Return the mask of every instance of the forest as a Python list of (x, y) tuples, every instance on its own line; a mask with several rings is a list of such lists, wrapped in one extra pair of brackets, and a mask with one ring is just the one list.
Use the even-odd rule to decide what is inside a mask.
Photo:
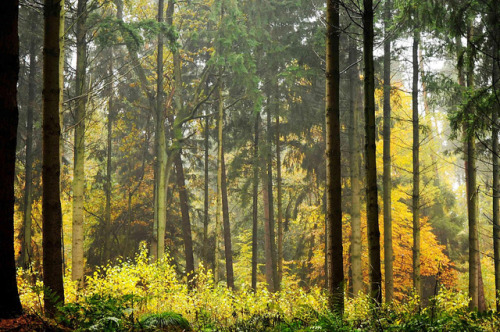
[(0, 9), (0, 187), (0, 331), (500, 331), (499, 117), (500, 113), (500, 1), (487, 0), (1, 0)]

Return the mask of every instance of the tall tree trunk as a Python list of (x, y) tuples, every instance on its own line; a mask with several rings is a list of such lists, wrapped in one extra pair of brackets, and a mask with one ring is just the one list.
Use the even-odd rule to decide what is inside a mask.
[(216, 212), (215, 235), (215, 247), (214, 278), (216, 283), (219, 281), (220, 265), (219, 266), (220, 254), (220, 241), (222, 234), (221, 225), (222, 217), (222, 177), (223, 135), (224, 108), (223, 95), (222, 70), (219, 70), (219, 78), (220, 80), (218, 90), (218, 148), (217, 171), (217, 189)]
[(16, 280), (16, 274), (14, 244), (14, 206), (15, 202), (14, 189), (17, 130), (19, 113), (17, 103), (17, 85), (19, 69), (18, 5), (18, 0), (4, 1), (0, 3), (0, 52), (0, 108), (2, 112), (2, 119), (0, 123), (0, 181), (2, 190), (0, 190), (0, 209), (2, 213), (0, 223), (0, 251), (2, 255), (0, 262), (0, 319), (15, 317), (22, 314), (22, 309), (19, 298)]
[(492, 143), (493, 181), (493, 216), (492, 214), (493, 230), (494, 266), (495, 272), (495, 300), (497, 312), (500, 310), (500, 230), (499, 207), (499, 167), (498, 150), (499, 123), (498, 118), (500, 110), (500, 104), (499, 81), (500, 77), (499, 62), (499, 49), (500, 37), (498, 23), (498, 12), (499, 8), (498, 1), (493, 1), (492, 28), (493, 54), (493, 64), (492, 73), (493, 89), (495, 98), (492, 116)]
[(72, 242), (72, 281), (78, 281), (79, 287), (83, 287), (84, 279), (84, 250), (83, 246), (84, 228), (84, 198), (85, 176), (84, 166), (85, 154), (85, 132), (86, 110), (86, 56), (87, 58), (86, 32), (87, 0), (78, 0), (76, 16), (76, 74), (75, 97), (77, 98), (76, 105), (75, 125), (74, 148), (73, 200), (73, 219)]
[[(65, 12), (66, 14), (65, 5), (65, 0), (61, 0), (60, 22), (59, 29), (59, 47), (60, 51), (59, 62), (59, 117), (60, 126), (59, 147), (59, 157), (60, 173), (59, 182), (60, 194), (62, 191), (62, 176), (63, 169), (64, 141), (64, 135), (63, 137), (64, 129), (64, 77), (65, 55), (65, 48), (64, 50), (66, 33), (65, 26)], [(62, 251), (63, 273), (66, 271), (66, 264), (64, 242), (64, 231), (61, 234)]]
[(228, 287), (234, 290), (234, 279), (233, 262), (232, 247), (230, 226), (228, 201), (226, 173), (224, 155), (224, 149), (222, 146), (221, 157), (221, 180), (222, 210), (224, 233), (225, 256), (226, 264), (226, 278)]
[[(35, 105), (35, 97), (36, 61), (36, 43), (35, 36), (32, 35), (29, 46), (29, 59), (30, 57), (29, 68), (28, 97), (27, 118), (26, 129), (27, 133), (26, 142), (25, 182), (24, 199), (24, 211), (23, 216), (24, 220), (23, 225), (23, 240), (20, 261), (20, 265), (26, 269), (32, 261), (32, 248), (31, 244), (32, 226), (31, 217), (32, 203), (32, 186), (33, 178), (32, 174), (33, 166), (33, 116)], [(30, 16), (31, 22), (31, 30), (35, 31), (37, 23), (35, 12), (33, 10)]]
[(415, 28), (413, 38), (413, 47), (412, 51), (413, 57), (413, 72), (412, 95), (412, 112), (413, 142), (412, 152), (413, 160), (413, 194), (412, 192), (413, 224), (413, 285), (415, 292), (418, 296), (422, 296), (421, 289), (420, 260), (421, 253), (420, 252), (420, 181), (419, 158), (420, 141), (419, 136), (419, 124), (418, 101), (418, 77), (419, 73), (418, 56), (418, 48), (420, 36), (418, 29)]
[(208, 265), (209, 257), (208, 232), (209, 218), (209, 117), (205, 113), (204, 141), (204, 207), (203, 230), (203, 253), (204, 263)]
[[(361, 227), (361, 217), (360, 212), (361, 208), (360, 197), (361, 190), (360, 171), (360, 157), (359, 126), (359, 95), (361, 94), (359, 80), (359, 67), (355, 66), (350, 70), (349, 79), (349, 114), (350, 118), (349, 123), (349, 140), (350, 156), (349, 163), (351, 186), (351, 206), (350, 210), (351, 218), (351, 245), (350, 249), (351, 255), (351, 279), (352, 293), (356, 298), (363, 290), (363, 283), (362, 262), (361, 258), (362, 252)], [(354, 64), (357, 60), (358, 54), (355, 41), (350, 38), (349, 51), (349, 64)]]
[(391, 178), (391, 150), (390, 146), (391, 140), (391, 102), (390, 98), (391, 92), (391, 40), (389, 36), (389, 25), (392, 20), (391, 9), (391, 0), (386, 0), (384, 7), (384, 32), (385, 36), (384, 45), (384, 82), (383, 125), (383, 198), (384, 230), (384, 254), (385, 276), (385, 299), (386, 303), (392, 302), (394, 295), (393, 270), (393, 262), (394, 256), (393, 252), (391, 202), (392, 181)]
[(194, 263), (193, 244), (189, 211), (189, 201), (188, 194), (185, 182), (185, 176), (181, 156), (181, 152), (174, 155), (174, 162), (176, 170), (176, 174), (177, 186), (179, 191), (179, 195), (182, 218), (182, 230), (184, 243), (186, 264), (186, 271), (189, 289), (193, 286), (192, 282), (194, 279)]
[(62, 216), (60, 198), (60, 172), (59, 143), (60, 137), (59, 100), (60, 77), (59, 70), (60, 45), (59, 41), (61, 1), (56, 0), (44, 0), (44, 40), (43, 73), (43, 90), (42, 94), (43, 120), (42, 127), (43, 135), (42, 181), (43, 185), (42, 194), (42, 213), (43, 225), (42, 229), (44, 301), (45, 312), (51, 316), (55, 316), (56, 304), (64, 302), (64, 295), (61, 244), (62, 228)]
[(104, 228), (106, 233), (105, 232), (103, 247), (103, 252), (101, 264), (105, 264), (110, 257), (110, 252), (109, 243), (111, 231), (111, 208), (112, 178), (112, 163), (111, 159), (112, 151), (112, 132), (114, 108), (113, 70), (113, 48), (110, 49), (108, 92), (108, 106), (107, 129), (107, 142), (106, 155), (107, 155), (106, 166), (105, 201), (105, 214), (104, 218), (105, 222)]
[(268, 104), (267, 123), (267, 166), (267, 181), (268, 203), (268, 218), (270, 249), (270, 257), (272, 273), (273, 291), (278, 291), (280, 287), (278, 277), (275, 233), (274, 210), (273, 184), (272, 175), (272, 152), (273, 134), (271, 126), (272, 120), (271, 108)]
[[(464, 133), (466, 136), (466, 182), (469, 235), (469, 296), (471, 299), (470, 305), (471, 309), (478, 309), (479, 305), (479, 257), (477, 211), (478, 198), (477, 195), (476, 170), (476, 162), (475, 158), (476, 152), (474, 128), (470, 128), (465, 121)], [(473, 46), (471, 42), (473, 32), (470, 25), (467, 35), (467, 47), (468, 57), (466, 83), (468, 89), (473, 89), (474, 85), (474, 77), (473, 73), (474, 67), (474, 55)], [(472, 108), (469, 105), (465, 111), (467, 119), (474, 117)]]
[(268, 179), (264, 172), (262, 179), (263, 179), (262, 188), (263, 199), (264, 217), (264, 241), (265, 263), (265, 272), (267, 287), (270, 292), (274, 291), (273, 275), (272, 268), (272, 256), (271, 243), (269, 214), (270, 208), (269, 204)]
[(374, 72), (373, 49), (374, 38), (373, 21), (374, 13), (372, 0), (363, 0), (364, 7), (363, 18), (363, 28), (364, 60), (365, 71), (364, 76), (365, 124), (366, 144), (365, 142), (366, 168), (366, 184), (367, 218), (368, 244), (369, 259), (370, 297), (377, 305), (382, 302), (381, 281), (380, 244), (380, 234), (378, 216), (378, 202), (376, 164), (376, 147), (375, 140), (376, 134), (374, 89), (375, 91)]
[(328, 237), (327, 246), (329, 309), (341, 316), (344, 310), (344, 285), (343, 252), (342, 236), (341, 183), (340, 128), (340, 102), (339, 43), (340, 30), (339, 11), (339, 2), (335, 0), (327, 0), (326, 68), (326, 175), (327, 199), (326, 203), (327, 223), (327, 231)]
[(258, 257), (258, 191), (259, 159), (259, 127), (260, 113), (256, 113), (254, 123), (254, 138), (253, 171), (253, 189), (252, 216), (252, 273), (251, 284), (254, 291), (257, 289), (257, 279)]
[[(166, 163), (167, 165), (167, 142), (166, 144), (163, 103), (163, 34), (161, 30), (158, 35), (157, 70), (157, 81), (156, 104), (154, 108), (156, 130), (155, 137), (155, 152), (156, 156), (155, 167), (155, 199), (154, 201), (155, 209), (153, 237), (152, 247), (154, 258), (158, 260), (163, 258), (165, 247), (164, 241), (165, 237), (167, 206), (167, 192), (168, 184)], [(158, 22), (163, 22), (164, 0), (158, 0)]]
[(281, 152), (280, 129), (280, 124), (279, 103), (277, 103), (276, 124), (276, 163), (277, 173), (276, 177), (277, 185), (277, 203), (278, 221), (277, 219), (278, 235), (277, 251), (278, 257), (278, 283), (281, 284), (283, 276), (283, 262), (284, 258), (283, 247), (283, 225), (282, 202), (282, 187), (281, 164)]

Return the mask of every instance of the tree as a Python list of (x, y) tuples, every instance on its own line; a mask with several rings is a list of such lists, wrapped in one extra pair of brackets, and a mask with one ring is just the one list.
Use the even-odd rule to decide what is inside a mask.
[(413, 179), (412, 205), (413, 215), (413, 285), (415, 292), (418, 296), (422, 296), (420, 268), (420, 255), (421, 257), (420, 248), (420, 167), (419, 152), (420, 148), (419, 127), (418, 96), (418, 76), (419, 72), (418, 57), (418, 50), (420, 38), (420, 34), (416, 26), (413, 33), (413, 45), (412, 49), (413, 61), (412, 102), (413, 145), (412, 151)]
[(86, 99), (87, 101), (86, 88), (87, 52), (86, 30), (87, 6), (87, 0), (79, 0), (77, 4), (76, 19), (76, 67), (75, 90), (76, 106), (74, 142), (74, 163), (73, 186), (73, 216), (72, 245), (72, 280), (79, 282), (79, 287), (83, 287), (84, 265), (84, 249), (83, 245), (84, 237), (84, 209), (85, 175), (84, 165), (85, 163), (85, 136), (86, 110)]
[(344, 283), (343, 260), (342, 227), (341, 192), (340, 131), (340, 98), (339, 45), (340, 27), (339, 2), (334, 0), (328, 0), (327, 8), (326, 62), (326, 146), (327, 212), (327, 253), (328, 275), (329, 308), (339, 315), (343, 315), (344, 305)]
[(391, 0), (385, 0), (384, 9), (384, 73), (383, 71), (384, 87), (383, 122), (383, 204), (384, 226), (384, 253), (385, 275), (385, 299), (386, 303), (390, 303), (394, 297), (393, 268), (393, 259), (392, 228), (391, 201), (391, 193), (392, 189), (391, 176), (391, 151), (390, 147), (391, 127), (391, 102), (390, 98), (391, 92), (391, 41), (389, 29), (389, 25), (392, 19), (391, 10)]
[(375, 89), (373, 52), (374, 34), (373, 21), (374, 17), (373, 0), (363, 0), (364, 7), (362, 16), (363, 22), (363, 39), (364, 61), (364, 94), (365, 132), (366, 138), (365, 149), (366, 185), (367, 223), (369, 255), (370, 297), (376, 304), (380, 304), (382, 299), (381, 284), (382, 280), (381, 276), (380, 249), (380, 236), (378, 216), (378, 204), (376, 164), (376, 146), (375, 141), (376, 135), (375, 112), (375, 102), (374, 95)]
[(43, 234), (43, 268), (44, 298), (45, 312), (52, 316), (56, 313), (56, 304), (64, 301), (63, 275), (61, 247), (62, 223), (62, 217), (60, 197), (60, 153), (59, 149), (61, 130), (59, 116), (59, 97), (60, 79), (59, 70), (60, 44), (59, 39), (61, 16), (61, 1), (55, 0), (44, 0), (44, 39), (43, 76), (43, 90), (42, 94), (43, 120), (42, 128), (43, 132), (43, 159), (42, 164), (43, 198), (42, 202)]
[(1, 254), (0, 265), (0, 319), (15, 317), (23, 313), (18, 293), (14, 253), (14, 194), (15, 162), (18, 118), (17, 93), (17, 84), (19, 72), (19, 48), (18, 25), (19, 4), (17, 0), (1, 2), (0, 7), (0, 61), (0, 108), (3, 114), (0, 124), (0, 179), (2, 187), (0, 194), (0, 209), (2, 213), (0, 224), (0, 250)]

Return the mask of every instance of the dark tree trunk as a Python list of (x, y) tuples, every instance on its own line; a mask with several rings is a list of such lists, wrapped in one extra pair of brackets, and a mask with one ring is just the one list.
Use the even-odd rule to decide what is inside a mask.
[(209, 218), (209, 117), (207, 116), (205, 117), (204, 140), (204, 207), (203, 230), (203, 253), (204, 263), (208, 265), (209, 257), (208, 230)]
[(255, 292), (257, 285), (258, 249), (258, 191), (259, 159), (259, 125), (260, 115), (258, 112), (255, 116), (254, 125), (254, 140), (253, 171), (253, 187), (252, 218), (252, 284), (252, 288)]
[(59, 38), (61, 3), (57, 0), (44, 0), (44, 33), (43, 80), (43, 107), (43, 122), (42, 126), (43, 134), (42, 180), (43, 186), (42, 212), (43, 224), (43, 272), (45, 313), (53, 317), (56, 310), (56, 304), (64, 302), (62, 255), (61, 249), (62, 245), (62, 218), (60, 198), (60, 185), (59, 181), (60, 175), (59, 142), (61, 131), (59, 117), (59, 92), (60, 84), (59, 65), (60, 47)]
[(272, 273), (273, 291), (278, 291), (280, 287), (278, 277), (275, 233), (274, 208), (273, 183), (272, 174), (272, 149), (273, 135), (271, 127), (271, 118), (272, 118), (270, 105), (268, 105), (267, 122), (267, 150), (267, 177), (268, 209), (268, 219), (269, 233), (268, 233), (270, 244), (270, 257)]
[(344, 281), (343, 258), (342, 227), (341, 190), (340, 125), (340, 101), (339, 46), (340, 27), (339, 14), (339, 2), (335, 0), (327, 0), (326, 68), (326, 173), (327, 199), (326, 203), (327, 223), (327, 232), (328, 236), (327, 245), (329, 308), (338, 315), (342, 315), (344, 310)]
[(391, 92), (391, 40), (389, 37), (389, 26), (392, 19), (391, 10), (391, 0), (386, 0), (384, 7), (384, 32), (385, 36), (384, 45), (384, 78), (383, 128), (383, 197), (384, 229), (384, 254), (385, 276), (385, 299), (386, 303), (392, 302), (394, 295), (393, 272), (393, 251), (392, 228), (391, 201), (392, 182), (391, 181), (391, 150), (390, 146), (391, 140), (391, 102), (390, 98)]
[[(351, 263), (350, 276), (350, 285), (352, 294), (356, 297), (363, 291), (362, 252), (361, 219), (361, 188), (360, 169), (361, 157), (359, 133), (360, 111), (359, 97), (361, 94), (360, 88), (359, 69), (358, 65), (350, 69), (349, 80), (349, 113), (350, 117), (349, 122), (349, 143), (350, 157), (349, 162), (351, 186), (351, 205), (350, 209), (351, 221), (351, 235), (350, 258)], [(356, 41), (350, 39), (349, 52), (349, 64), (353, 64), (357, 61), (358, 53), (356, 46)]]
[(375, 112), (375, 102), (374, 93), (375, 89), (373, 51), (374, 35), (373, 19), (374, 19), (373, 0), (364, 0), (363, 25), (364, 61), (365, 70), (364, 74), (365, 126), (366, 144), (365, 142), (366, 170), (367, 229), (368, 233), (369, 270), (370, 288), (370, 298), (378, 305), (382, 302), (381, 281), (380, 242), (380, 234), (378, 216), (378, 198), (376, 164), (376, 146), (375, 141), (376, 135)]
[(105, 222), (104, 228), (106, 232), (104, 238), (102, 259), (101, 264), (105, 264), (110, 257), (110, 249), (109, 245), (110, 241), (111, 227), (111, 205), (112, 183), (112, 163), (111, 159), (112, 155), (112, 132), (114, 108), (113, 70), (113, 50), (110, 49), (109, 75), (108, 88), (108, 106), (107, 129), (107, 143), (106, 154), (107, 158), (106, 163), (106, 172), (105, 195), (105, 214), (104, 218)]
[(222, 211), (223, 220), (224, 236), (225, 253), (226, 269), (226, 275), (227, 283), (228, 287), (234, 289), (234, 279), (233, 262), (232, 247), (230, 225), (227, 187), (226, 173), (224, 155), (224, 150), (222, 147), (221, 166), (221, 179)]
[(182, 229), (185, 251), (186, 267), (186, 271), (188, 283), (188, 287), (193, 287), (192, 283), (194, 276), (194, 263), (193, 244), (189, 211), (189, 201), (188, 194), (185, 182), (185, 178), (181, 155), (181, 151), (174, 156), (174, 162), (176, 170), (176, 174), (177, 186), (179, 191), (179, 195), (182, 218)]
[(0, 190), (0, 211), (2, 211), (0, 225), (0, 319), (15, 317), (23, 313), (19, 298), (16, 280), (16, 273), (14, 247), (14, 188), (17, 130), (19, 113), (17, 103), (17, 84), (19, 72), (18, 2), (14, 1), (1, 1), (0, 6), (0, 61), (0, 109), (2, 113), (2, 118), (0, 122), (0, 183), (2, 190)]
[[(33, 166), (33, 116), (35, 105), (35, 97), (36, 63), (36, 49), (37, 47), (35, 37), (36, 36), (32, 35), (29, 48), (29, 59), (30, 57), (29, 68), (28, 95), (27, 117), (26, 130), (26, 152), (25, 175), (24, 206), (24, 211), (23, 216), (24, 220), (23, 225), (23, 237), (20, 261), (20, 265), (27, 270), (32, 259), (32, 252), (33, 252), (31, 243), (32, 227), (32, 217), (31, 213), (32, 209), (32, 186), (33, 178), (32, 174)], [(30, 16), (31, 22), (31, 30), (35, 32), (37, 21), (34, 10)]]
[(420, 258), (421, 254), (420, 249), (420, 177), (419, 152), (420, 148), (419, 129), (418, 98), (418, 78), (419, 72), (418, 57), (419, 33), (417, 29), (414, 29), (413, 46), (412, 52), (413, 56), (413, 72), (412, 95), (412, 116), (413, 138), (412, 156), (413, 166), (413, 182), (412, 205), (413, 213), (412, 217), (413, 225), (413, 285), (416, 294), (421, 297), (422, 293), (421, 285), (420, 264)]

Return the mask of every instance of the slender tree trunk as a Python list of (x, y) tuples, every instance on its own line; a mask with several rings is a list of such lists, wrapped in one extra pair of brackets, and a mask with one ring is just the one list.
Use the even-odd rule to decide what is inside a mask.
[[(66, 35), (65, 24), (65, 0), (61, 0), (60, 22), (59, 29), (59, 47), (60, 51), (59, 62), (59, 116), (60, 127), (59, 148), (59, 157), (60, 173), (59, 182), (60, 194), (62, 191), (62, 175), (63, 169), (64, 141), (64, 95), (64, 77), (65, 55), (65, 39)], [(62, 230), (61, 236), (62, 250), (63, 274), (66, 270), (66, 264), (64, 242), (64, 233)]]
[[(155, 170), (155, 210), (152, 248), (154, 257), (158, 260), (163, 258), (165, 247), (164, 241), (165, 237), (167, 206), (167, 196), (168, 180), (166, 164), (167, 164), (167, 142), (166, 144), (163, 103), (163, 34), (160, 30), (158, 34), (157, 74), (157, 86), (155, 112), (155, 122), (156, 126), (155, 141), (155, 151), (156, 155)], [(163, 22), (164, 0), (158, 0), (158, 22)]]
[(194, 263), (193, 244), (189, 211), (189, 200), (186, 186), (183, 166), (181, 156), (181, 152), (174, 155), (174, 162), (176, 170), (176, 174), (177, 186), (179, 191), (179, 195), (182, 218), (182, 230), (185, 250), (186, 268), (187, 279), (189, 289), (193, 286), (192, 282), (194, 277)]
[(86, 59), (87, 55), (86, 48), (86, 32), (87, 0), (78, 0), (76, 16), (77, 17), (76, 26), (76, 76), (75, 97), (77, 98), (76, 105), (74, 146), (74, 163), (73, 186), (73, 209), (72, 252), (72, 281), (78, 281), (79, 287), (83, 287), (84, 279), (84, 250), (83, 246), (84, 236), (84, 198), (85, 176), (84, 168), (85, 152), (85, 132), (86, 110)]
[(365, 71), (364, 75), (365, 125), (366, 142), (365, 144), (366, 166), (366, 190), (367, 212), (368, 247), (369, 257), (370, 297), (377, 305), (382, 302), (381, 281), (380, 244), (380, 234), (378, 216), (378, 202), (376, 164), (376, 147), (375, 140), (376, 134), (374, 89), (375, 91), (374, 72), (373, 49), (374, 38), (373, 21), (374, 13), (372, 0), (364, 0), (363, 25), (364, 61)]
[(114, 108), (113, 70), (113, 57), (114, 55), (111, 47), (110, 52), (109, 66), (108, 97), (108, 106), (107, 129), (107, 142), (106, 155), (107, 155), (106, 166), (105, 201), (105, 224), (104, 228), (106, 233), (104, 237), (102, 261), (101, 264), (105, 264), (110, 257), (110, 250), (109, 243), (111, 231), (111, 204), (112, 182), (112, 163), (111, 159), (112, 155), (112, 132)]
[(344, 281), (343, 258), (342, 229), (341, 190), (340, 125), (340, 102), (339, 43), (340, 30), (339, 11), (339, 2), (335, 0), (327, 0), (326, 70), (326, 175), (327, 199), (326, 203), (327, 223), (327, 254), (328, 276), (329, 309), (341, 316), (344, 310)]
[(252, 216), (252, 282), (251, 280), (253, 290), (256, 291), (257, 287), (258, 249), (258, 186), (259, 164), (259, 127), (260, 113), (256, 113), (254, 123), (254, 136), (253, 175), (253, 195), (252, 209), (253, 207)]
[(272, 256), (271, 243), (269, 213), (270, 209), (268, 187), (268, 179), (265, 173), (262, 178), (263, 180), (262, 187), (264, 211), (264, 231), (265, 239), (264, 237), (265, 265), (265, 271), (267, 287), (270, 292), (274, 292), (274, 288), (272, 266)]
[[(360, 159), (359, 124), (359, 104), (358, 100), (361, 93), (359, 86), (359, 69), (357, 65), (350, 69), (349, 80), (349, 113), (350, 117), (349, 124), (349, 137), (350, 157), (349, 162), (351, 186), (351, 207), (350, 211), (351, 217), (351, 245), (350, 249), (351, 255), (351, 275), (352, 293), (356, 298), (363, 290), (363, 283), (362, 262), (361, 258), (362, 252), (361, 227), (361, 216), (360, 212), (361, 208), (360, 197), (361, 190), (360, 171)], [(356, 42), (350, 39), (349, 58), (349, 64), (354, 64), (357, 60), (357, 56)]]
[(385, 33), (384, 48), (384, 93), (383, 116), (383, 192), (384, 236), (384, 254), (385, 276), (385, 299), (386, 303), (392, 302), (394, 295), (393, 270), (393, 262), (394, 256), (393, 252), (391, 202), (392, 181), (391, 178), (391, 149), (390, 145), (391, 141), (391, 102), (390, 98), (391, 92), (391, 40), (389, 37), (389, 25), (392, 20), (391, 9), (391, 0), (386, 0), (384, 7), (384, 29)]
[(223, 223), (224, 231), (225, 258), (226, 262), (226, 278), (228, 287), (234, 290), (234, 279), (233, 262), (232, 247), (230, 225), (227, 187), (226, 173), (224, 155), (224, 149), (222, 146), (221, 157), (221, 184), (222, 206)]
[[(471, 299), (470, 308), (478, 310), (479, 304), (479, 251), (478, 242), (477, 205), (478, 202), (476, 176), (476, 163), (475, 156), (476, 152), (475, 141), (474, 128), (470, 128), (465, 121), (464, 128), (464, 135), (466, 135), (466, 182), (469, 235), (469, 296)], [(472, 32), (472, 28), (470, 25), (467, 35), (467, 52), (469, 53), (467, 67), (466, 83), (468, 89), (474, 88), (474, 77), (473, 73), (474, 65), (474, 56), (473, 45), (471, 44)], [(473, 110), (470, 106), (465, 110), (467, 119), (473, 116)]]
[(16, 274), (14, 244), (14, 206), (15, 202), (14, 189), (17, 130), (19, 113), (17, 102), (17, 85), (19, 69), (18, 5), (20, 4), (16, 1), (4, 1), (0, 3), (0, 52), (0, 109), (2, 113), (2, 118), (0, 122), (0, 182), (2, 190), (0, 190), (0, 211), (2, 211), (0, 223), (0, 248), (2, 255), (0, 262), (0, 319), (15, 317), (22, 314), (22, 309), (19, 298), (16, 280)]
[(416, 294), (421, 297), (421, 289), (420, 260), (421, 253), (420, 252), (420, 188), (419, 151), (420, 147), (419, 130), (418, 96), (418, 77), (419, 73), (418, 56), (418, 48), (420, 36), (418, 30), (415, 28), (413, 39), (413, 74), (412, 97), (412, 104), (413, 146), (412, 150), (413, 156), (413, 191), (412, 195), (413, 221), (413, 286)]
[[(223, 84), (221, 80), (218, 89), (218, 148), (217, 171), (217, 201), (216, 211), (215, 250), (214, 277), (216, 284), (219, 280), (220, 266), (219, 264), (220, 256), (220, 240), (222, 236), (222, 227), (221, 223), (223, 218), (222, 213), (222, 168), (223, 146), (223, 130), (224, 112), (223, 89)], [(222, 81), (222, 70), (219, 71), (220, 78)]]
[[(29, 68), (28, 97), (27, 118), (26, 129), (27, 133), (26, 140), (26, 152), (25, 175), (24, 206), (24, 212), (23, 216), (24, 220), (23, 225), (23, 240), (20, 261), (20, 265), (27, 270), (31, 262), (32, 258), (32, 248), (31, 244), (32, 226), (31, 217), (32, 203), (32, 186), (33, 178), (32, 174), (33, 166), (33, 116), (35, 105), (35, 97), (36, 61), (36, 41), (33, 34), (30, 40), (29, 49), (29, 59), (30, 57)], [(31, 22), (31, 30), (35, 32), (37, 21), (34, 10), (30, 16)]]
[(273, 186), (272, 173), (272, 150), (273, 134), (271, 126), (271, 118), (272, 118), (270, 105), (268, 105), (267, 122), (267, 142), (268, 146), (267, 157), (267, 178), (268, 206), (268, 220), (269, 230), (270, 252), (270, 256), (272, 273), (273, 291), (278, 291), (280, 286), (279, 284), (277, 266), (276, 244), (275, 235), (274, 208)]
[(495, 269), (495, 300), (497, 312), (500, 310), (500, 230), (499, 207), (499, 161), (498, 156), (499, 148), (498, 144), (499, 130), (499, 121), (498, 117), (500, 110), (500, 105), (499, 82), (500, 77), (499, 62), (499, 51), (500, 35), (498, 29), (498, 14), (499, 6), (497, 1), (494, 1), (492, 20), (493, 60), (492, 76), (494, 96), (495, 96), (493, 112), (492, 113), (492, 143), (493, 181), (493, 214), (492, 218), (493, 226), (494, 269)]
[(283, 249), (283, 226), (282, 203), (282, 187), (281, 164), (281, 152), (280, 129), (280, 122), (279, 107), (279, 103), (277, 103), (276, 126), (276, 152), (277, 184), (277, 206), (278, 218), (277, 222), (278, 230), (278, 242), (277, 246), (278, 262), (278, 284), (281, 284), (283, 276), (283, 262), (284, 258)]
[(205, 261), (205, 264), (208, 264), (209, 258), (208, 232), (209, 218), (209, 118), (206, 113), (205, 115), (204, 142), (204, 208), (203, 231), (203, 257)]
[(43, 185), (42, 212), (43, 225), (42, 229), (44, 300), (45, 313), (54, 317), (57, 303), (64, 303), (63, 273), (62, 268), (61, 240), (62, 230), (62, 216), (60, 198), (60, 172), (59, 143), (60, 137), (59, 100), (60, 77), (59, 73), (60, 49), (59, 37), (60, 23), (61, 1), (55, 0), (44, 0), (44, 33), (43, 80), (42, 104), (43, 110), (43, 122), (42, 126), (43, 136), (42, 181)]

